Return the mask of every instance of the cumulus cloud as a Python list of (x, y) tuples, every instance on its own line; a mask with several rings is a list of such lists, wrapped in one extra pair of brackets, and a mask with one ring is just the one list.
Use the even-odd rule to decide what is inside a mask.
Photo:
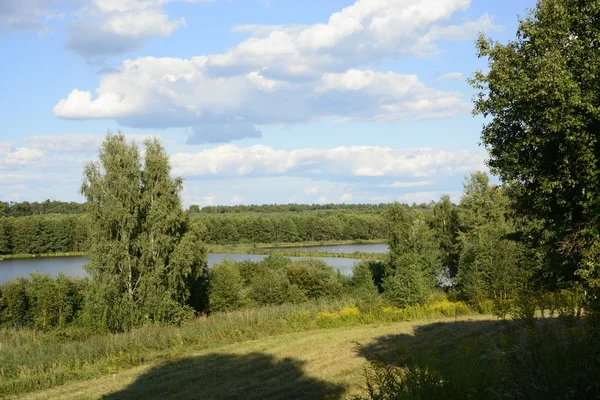
[(427, 88), (416, 76), (353, 69), (341, 74), (328, 73), (313, 83), (282, 82), (257, 84), (257, 76), (252, 74), (215, 78), (206, 74), (206, 57), (197, 57), (187, 60), (168, 58), (146, 57), (125, 61), (117, 73), (103, 75), (95, 99), (89, 91), (74, 90), (54, 107), (54, 113), (59, 117), (72, 119), (113, 118), (124, 125), (142, 128), (182, 126), (200, 126), (200, 142), (216, 141), (203, 138), (206, 124), (224, 124), (231, 127), (221, 131), (227, 140), (243, 137), (260, 137), (259, 133), (252, 125), (305, 122), (322, 117), (333, 115), (349, 119), (378, 120), (396, 120), (414, 117), (419, 118), (470, 111), (470, 106), (458, 92), (445, 92)]
[[(247, 25), (235, 27), (235, 31), (248, 32), (252, 36), (221, 54), (203, 55), (187, 59), (145, 57), (125, 61), (116, 70), (102, 74), (96, 93), (83, 89), (75, 89), (55, 105), (54, 112), (58, 117), (77, 119), (100, 118), (115, 119), (125, 126), (144, 128), (191, 127), (190, 143), (209, 143), (261, 136), (256, 126), (307, 122), (333, 116), (342, 122), (357, 120), (390, 120), (443, 118), (470, 111), (470, 104), (460, 93), (436, 90), (425, 85), (416, 75), (377, 71), (369, 67), (385, 58), (407, 55), (428, 55), (437, 53), (440, 41), (469, 39), (480, 31), (498, 28), (489, 15), (457, 25), (451, 22), (457, 14), (468, 9), (471, 0), (357, 0), (354, 4), (332, 15), (327, 22), (310, 25)], [(102, 43), (124, 47), (138, 45), (150, 35), (170, 35), (182, 22), (159, 18), (166, 0), (128, 0), (124, 2), (96, 0), (95, 12), (102, 14), (96, 23), (82, 25), (81, 29), (101, 30), (121, 39)], [(71, 36), (73, 40), (103, 37), (97, 33)], [(83, 51), (93, 51), (95, 46), (81, 45)]]
[(309, 194), (314, 194), (319, 192), (319, 187), (317, 186), (313, 186), (306, 188), (304, 191), (304, 193)]
[[(243, 148), (233, 145), (223, 145), (215, 148), (194, 153), (176, 153), (171, 156), (174, 174), (188, 176), (216, 175), (225, 176), (244, 176), (248, 175), (261, 176), (288, 174), (296, 174), (304, 176), (349, 177), (382, 177), (397, 176), (418, 177), (459, 174), (484, 168), (484, 154), (468, 151), (450, 151), (428, 148), (403, 150), (385, 147), (365, 146), (339, 147), (331, 149), (316, 149), (308, 148), (289, 151), (277, 150), (267, 146), (259, 145)], [(304, 192), (317, 193), (318, 187), (307, 187)]]
[(16, 147), (10, 143), (4, 143), (0, 142), (0, 169), (5, 169), (5, 168), (26, 166), (40, 160), (44, 154), (42, 151), (25, 147)]
[[(165, 5), (168, 3), (182, 0), (91, 0), (76, 12), (77, 18), (67, 25), (68, 37), (64, 47), (89, 59), (126, 53), (143, 47), (149, 38), (159, 36), (171, 36), (176, 29), (187, 26), (185, 18), (171, 19), (166, 12)], [(208, 2), (212, 0), (183, 0), (190, 3)]]

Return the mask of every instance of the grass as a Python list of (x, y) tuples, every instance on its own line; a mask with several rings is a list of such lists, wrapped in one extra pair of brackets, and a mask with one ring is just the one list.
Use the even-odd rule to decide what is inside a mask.
[[(162, 399), (166, 398), (179, 399), (195, 398), (208, 399), (325, 399), (339, 399), (361, 393), (364, 385), (364, 370), (368, 363), (362, 353), (357, 350), (357, 343), (362, 345), (377, 344), (381, 338), (394, 337), (413, 338), (414, 332), (430, 322), (416, 321), (351, 326), (329, 329), (321, 329), (270, 336), (193, 352), (183, 352), (168, 359), (131, 368), (89, 380), (70, 383), (66, 385), (25, 395), (24, 399), (88, 399), (99, 398), (116, 399), (127, 398)], [(455, 321), (447, 319), (443, 322), (436, 322), (434, 326), (439, 335), (457, 335), (452, 326)], [(471, 320), (485, 322), (491, 317), (477, 315), (468, 317)], [(465, 321), (467, 317), (460, 317), (458, 321)]]
[(450, 316), (456, 317), (469, 311), (463, 304), (445, 302), (441, 306), (437, 305), (404, 309), (384, 308), (362, 313), (346, 300), (330, 300), (296, 306), (288, 305), (224, 313), (195, 320), (178, 327), (150, 325), (123, 334), (99, 334), (88, 337), (89, 333), (84, 331), (48, 332), (6, 330), (0, 332), (0, 396), (17, 395), (53, 387), (72, 382), (96, 378), (125, 371), (140, 366), (155, 364), (236, 343), (259, 340), (278, 335), (322, 329), (325, 335), (328, 328), (351, 328), (371, 324), (386, 324), (419, 319), (433, 319)]
[[(321, 257), (344, 258), (371, 259), (384, 259), (386, 254), (372, 253), (335, 253), (325, 252), (289, 250), (276, 250), (280, 248), (296, 248), (320, 246), (331, 246), (361, 244), (381, 244), (386, 242), (382, 240), (352, 240), (348, 241), (332, 241), (310, 242), (284, 243), (248, 244), (208, 245), (209, 252), (214, 253), (248, 254), (267, 255), (271, 254), (289, 257), (297, 256), (306, 257)], [(81, 257), (85, 256), (85, 252), (64, 252), (60, 253), (28, 254), (22, 254), (0, 255), (0, 260), (38, 258), (61, 257)]]
[(0, 260), (20, 259), (41, 258), (64, 257), (81, 257), (85, 256), (85, 252), (58, 252), (56, 253), (30, 254), (20, 254), (0, 255)]

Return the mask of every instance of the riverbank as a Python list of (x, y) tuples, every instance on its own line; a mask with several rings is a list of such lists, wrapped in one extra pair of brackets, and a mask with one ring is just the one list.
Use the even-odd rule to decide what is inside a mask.
[[(224, 253), (239, 254), (268, 255), (278, 255), (286, 257), (319, 257), (342, 258), (369, 259), (383, 260), (385, 257), (385, 253), (364, 253), (360, 252), (348, 253), (337, 253), (318, 251), (293, 250), (305, 247), (334, 246), (349, 245), (380, 244), (387, 243), (383, 240), (355, 240), (353, 241), (330, 241), (308, 242), (284, 243), (246, 244), (212, 245), (208, 245), (209, 253), (226, 254)], [(68, 257), (85, 257), (85, 252), (64, 252), (62, 253), (24, 254), (0, 255), (0, 260), (28, 259), (35, 258)]]

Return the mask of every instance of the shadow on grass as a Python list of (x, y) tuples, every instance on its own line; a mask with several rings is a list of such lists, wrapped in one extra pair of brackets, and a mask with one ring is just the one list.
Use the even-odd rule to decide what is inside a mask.
[(368, 344), (358, 348), (358, 354), (369, 360), (376, 360), (390, 365), (401, 366), (409, 365), (419, 359), (455, 359), (466, 352), (477, 351), (487, 351), (499, 346), (499, 334), (508, 330), (510, 322), (504, 321), (493, 321), (487, 320), (483, 321), (467, 320), (469, 321), (445, 322), (439, 322), (414, 327), (414, 335), (403, 334), (383, 336)]
[[(465, 321), (433, 323), (415, 327), (413, 335), (402, 334), (382, 336), (370, 343), (357, 348), (358, 353), (373, 363), (371, 384), (393, 393), (392, 397), (373, 397), (378, 398), (407, 398), (482, 399), (507, 398), (530, 399), (600, 399), (600, 356), (598, 344), (593, 343), (583, 321), (577, 325), (563, 319), (544, 319), (529, 327), (515, 321)], [(405, 367), (402, 373), (389, 367)]]
[(340, 399), (345, 390), (345, 386), (337, 385), (307, 376), (303, 372), (303, 362), (289, 358), (278, 360), (269, 355), (260, 353), (242, 354), (211, 354), (204, 356), (180, 359), (163, 364), (150, 370), (125, 389), (106, 396), (103, 399), (308, 399)]

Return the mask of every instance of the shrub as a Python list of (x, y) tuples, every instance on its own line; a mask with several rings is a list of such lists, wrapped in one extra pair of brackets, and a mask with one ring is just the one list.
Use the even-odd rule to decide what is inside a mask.
[(394, 305), (400, 307), (406, 307), (424, 303), (427, 295), (427, 293), (421, 272), (415, 265), (402, 270), (395, 270), (383, 279), (384, 296)]
[(260, 273), (255, 275), (250, 283), (248, 290), (248, 296), (256, 305), (277, 305), (282, 304), (289, 300), (288, 293), (291, 285), (284, 271), (275, 269), (263, 269)]
[(209, 306), (211, 311), (231, 311), (242, 307), (247, 303), (243, 291), (243, 281), (239, 271), (234, 262), (230, 260), (226, 260), (213, 266), (210, 268), (209, 301)]
[(286, 273), (289, 280), (292, 285), (296, 285), (309, 299), (314, 299), (324, 297), (333, 297), (342, 293), (342, 286), (334, 269), (321, 260), (300, 260), (289, 264), (286, 268)]

